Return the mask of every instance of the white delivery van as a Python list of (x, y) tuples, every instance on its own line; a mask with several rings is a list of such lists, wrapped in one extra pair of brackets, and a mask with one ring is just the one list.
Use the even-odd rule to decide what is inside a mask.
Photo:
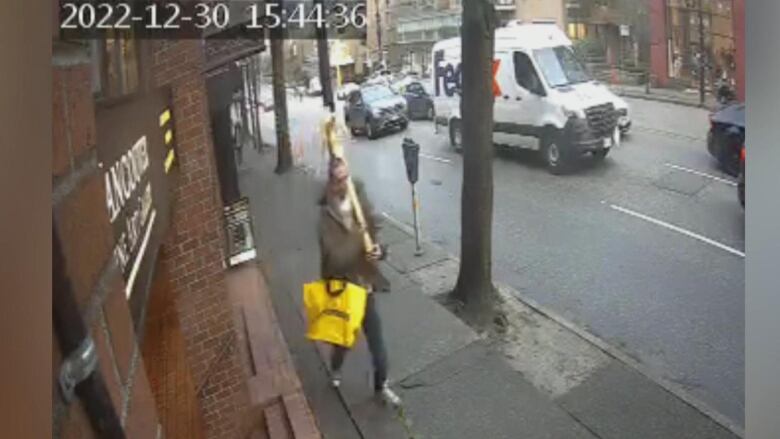
[[(630, 128), (631, 122), (626, 102), (614, 94), (604, 85), (593, 80), (574, 54), (571, 42), (555, 24), (511, 23), (507, 26), (496, 30), (494, 58), (494, 143), (540, 150), (551, 173), (564, 172), (576, 157), (588, 154), (602, 159)], [(460, 101), (461, 79), (461, 42), (460, 37), (437, 42), (432, 48), (433, 69), (432, 84), (436, 123), (446, 125), (453, 147), (460, 150), (461, 134), (461, 114)]]

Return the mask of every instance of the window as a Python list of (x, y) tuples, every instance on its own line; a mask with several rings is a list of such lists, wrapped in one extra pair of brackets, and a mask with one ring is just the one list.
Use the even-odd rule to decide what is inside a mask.
[(590, 81), (591, 79), (585, 69), (576, 57), (571, 49), (565, 46), (559, 46), (554, 48), (547, 48), (534, 50), (534, 56), (547, 82), (550, 87), (558, 87)]
[(139, 62), (138, 43), (131, 32), (118, 34), (110, 32), (104, 40), (94, 41), (92, 47), (95, 66), (93, 73), (95, 75), (93, 92), (101, 98), (111, 99), (135, 93), (139, 87)]
[(515, 75), (518, 85), (529, 91), (537, 93), (542, 90), (542, 86), (538, 76), (531, 60), (525, 53), (519, 52), (515, 52), (514, 57)]
[(406, 91), (411, 94), (419, 95), (423, 95), (425, 92), (422, 86), (418, 83), (411, 83), (406, 87)]
[(395, 95), (393, 91), (389, 87), (379, 86), (368, 88), (362, 90), (364, 97), (365, 101), (370, 103), (371, 102), (377, 101), (391, 97)]
[(579, 40), (583, 39), (587, 37), (587, 31), (585, 23), (567, 23), (567, 34), (570, 39), (575, 40)]

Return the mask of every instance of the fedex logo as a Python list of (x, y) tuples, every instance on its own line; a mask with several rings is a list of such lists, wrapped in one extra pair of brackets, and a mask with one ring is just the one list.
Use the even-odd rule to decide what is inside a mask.
[(435, 95), (440, 97), (442, 90), (447, 97), (452, 97), (461, 85), (461, 63), (454, 65), (450, 63), (437, 62), (435, 69)]
[[(435, 95), (440, 96), (442, 92), (448, 97), (452, 97), (461, 86), (462, 77), (461, 70), (461, 63), (454, 64), (443, 62), (443, 53), (439, 52), (435, 56), (434, 62), (435, 68), (434, 76), (435, 90)], [(500, 60), (493, 60), (492, 72), (493, 78), (493, 93), (494, 97), (501, 95), (501, 89), (496, 79), (496, 77), (500, 64)]]

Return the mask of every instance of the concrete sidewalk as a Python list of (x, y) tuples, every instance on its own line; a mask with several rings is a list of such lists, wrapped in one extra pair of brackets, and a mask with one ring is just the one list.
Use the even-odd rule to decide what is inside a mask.
[(649, 92), (644, 86), (614, 84), (610, 84), (609, 87), (613, 92), (621, 96), (669, 103), (693, 107), (704, 108), (708, 110), (714, 109), (716, 105), (716, 101), (712, 93), (705, 94), (705, 101), (702, 107), (698, 90), (688, 90), (684, 91), (662, 88), (650, 88)]
[(259, 154), (246, 154), (246, 167), (239, 173), (242, 192), (251, 202), (256, 240), (280, 324), (311, 407), (323, 435), (328, 438), (464, 438), (731, 438), (738, 437), (690, 404), (630, 366), (517, 298), (519, 293), (501, 287), (509, 323), (500, 337), (476, 333), (435, 299), (453, 285), (458, 262), (436, 246), (426, 245), (424, 256), (414, 257), (412, 237), (399, 225), (383, 221), (380, 240), (389, 245), (389, 256), (381, 267), (392, 283), (392, 293), (377, 296), (390, 358), (391, 383), (405, 401), (401, 413), (380, 405), (372, 399), (370, 361), (363, 339), (347, 358), (341, 392), (330, 389), (326, 366), (327, 350), (305, 340), (301, 284), (318, 278), (319, 262), (316, 231), (318, 212), (316, 202), (323, 184), (299, 168), (283, 176), (272, 174), (276, 151), (270, 148)]

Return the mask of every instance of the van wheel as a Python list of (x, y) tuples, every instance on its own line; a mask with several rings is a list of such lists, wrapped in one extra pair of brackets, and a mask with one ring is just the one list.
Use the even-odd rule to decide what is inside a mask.
[(546, 165), (549, 172), (554, 175), (560, 175), (564, 174), (569, 170), (570, 160), (567, 149), (561, 145), (561, 143), (557, 136), (550, 134), (541, 140), (541, 152)]
[(451, 146), (454, 148), (456, 152), (462, 152), (462, 133), (460, 120), (455, 119), (451, 121), (449, 129)]

